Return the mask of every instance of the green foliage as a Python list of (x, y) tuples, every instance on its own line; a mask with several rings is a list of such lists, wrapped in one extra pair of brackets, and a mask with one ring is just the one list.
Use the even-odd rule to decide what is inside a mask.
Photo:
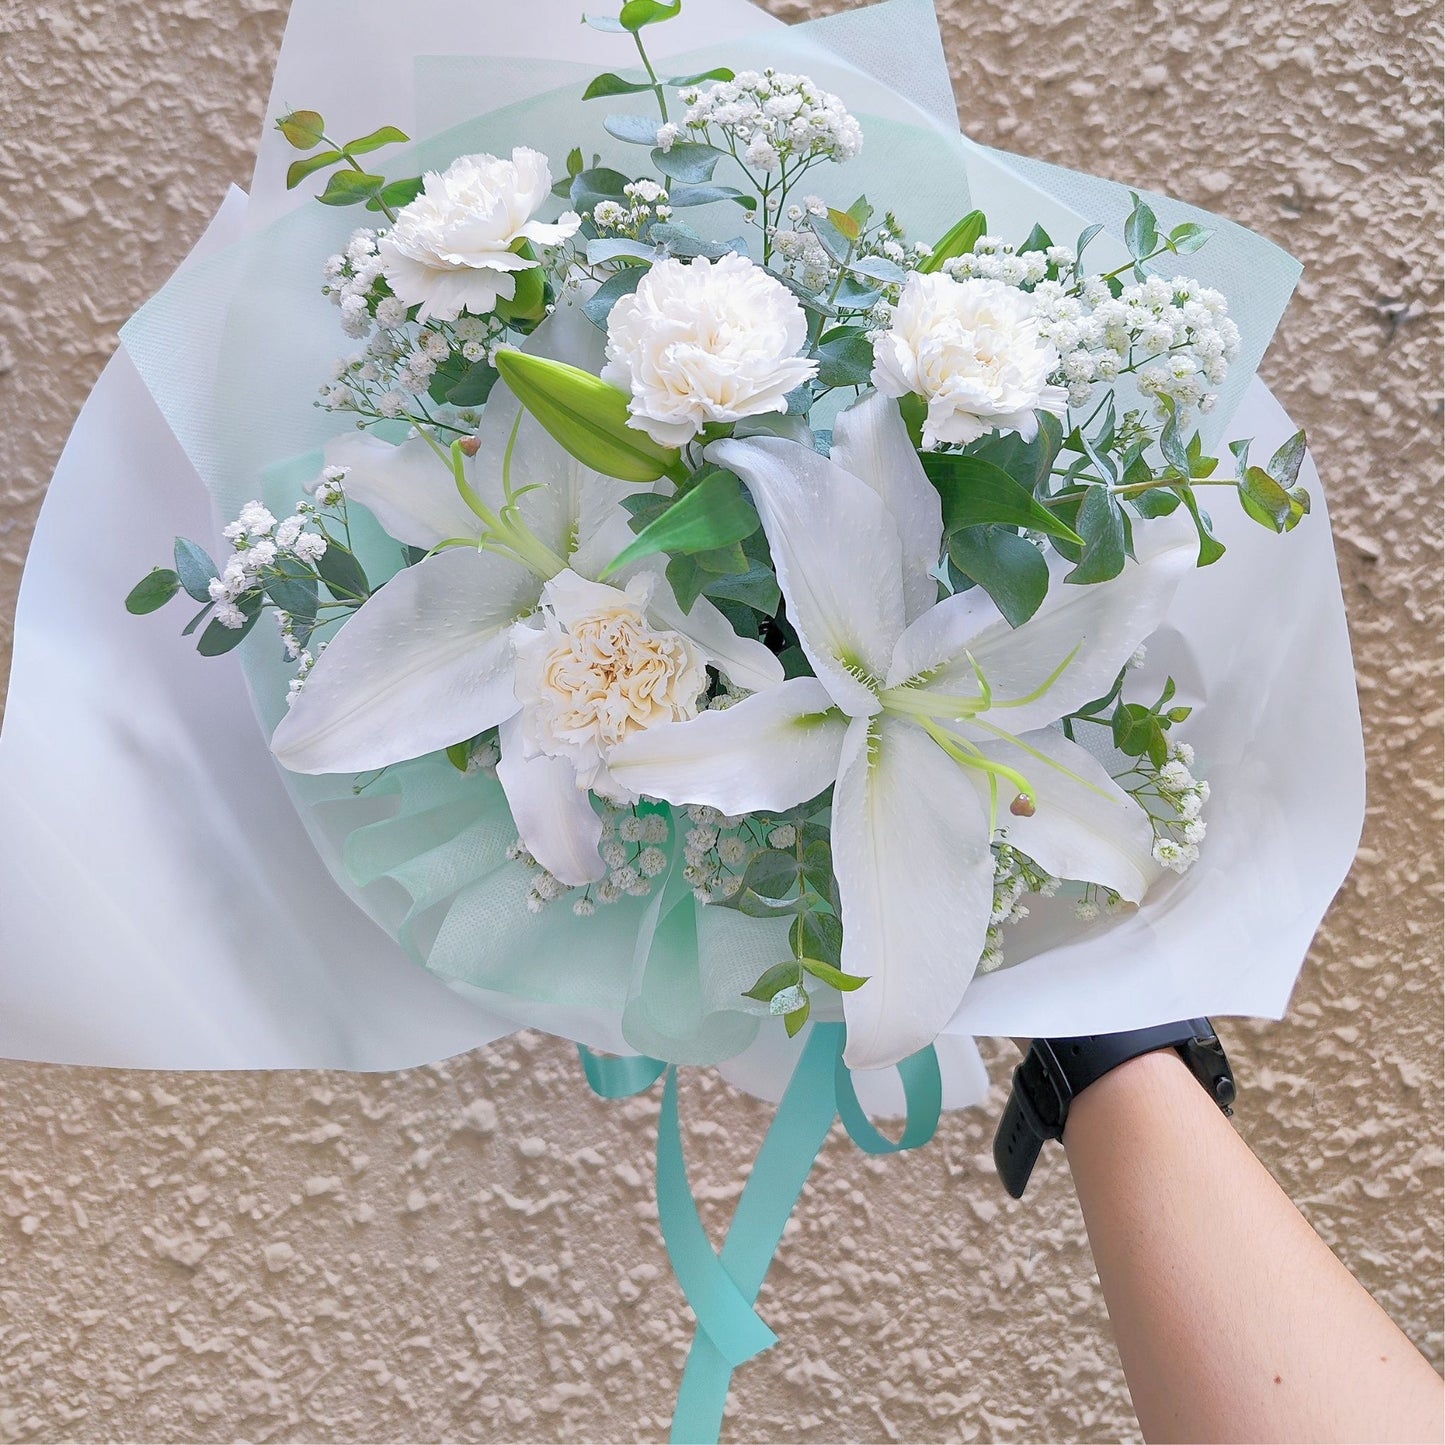
[(1154, 255), (1160, 248), (1160, 236), (1157, 219), (1153, 210), (1132, 190), (1130, 195), (1133, 206), (1124, 224), (1124, 240), (1131, 256), (1137, 264)]
[[(694, 476), (655, 518), (643, 524), (635, 540), (607, 565), (598, 580), (604, 581), (629, 564), (662, 551), (674, 555), (708, 553), (733, 546), (759, 529), (760, 522), (756, 509), (735, 474), (719, 468), (708, 468)], [(747, 560), (739, 553), (739, 559), (745, 568)]]
[(353, 156), (368, 153), (382, 148), (387, 145), (407, 142), (409, 138), (405, 133), (393, 126), (386, 125), (362, 137), (344, 143), (341, 149), (342, 155)]
[(691, 142), (677, 142), (668, 151), (656, 147), (652, 152), (652, 162), (659, 172), (670, 179), (692, 185), (710, 181), (718, 163), (726, 157), (726, 152), (710, 145)]
[(645, 268), (633, 266), (620, 271), (607, 279), (583, 305), (584, 312), (593, 323), (605, 331), (610, 310), (622, 297), (633, 293), (646, 273)]
[(1135, 757), (1148, 756), (1155, 768), (1164, 766), (1168, 756), (1167, 730), (1175, 723), (1184, 721), (1193, 711), (1187, 707), (1167, 707), (1177, 691), (1171, 676), (1166, 682), (1159, 698), (1152, 706), (1119, 701), (1111, 720), (1111, 734), (1115, 747), (1127, 756)]
[(276, 121), (276, 127), (290, 144), (298, 150), (310, 150), (324, 140), (325, 123), (321, 115), (315, 111), (300, 110), (291, 112)]
[(1078, 511), (1076, 527), (1084, 542), (1077, 565), (1063, 578), (1066, 582), (1089, 584), (1111, 580), (1122, 572), (1126, 558), (1125, 519), (1120, 503), (1105, 485), (1087, 487)]
[(977, 456), (958, 453), (928, 452), (920, 457), (926, 473), (941, 493), (945, 531), (949, 534), (968, 527), (999, 524), (1032, 529), (1079, 545), (1084, 541), (1073, 529), (1037, 501), (1031, 492), (998, 466)]
[(255, 591), (239, 597), (236, 604), (245, 617), (243, 625), (235, 630), (213, 620), (202, 633), (197, 646), (198, 652), (203, 656), (212, 657), (222, 655), (234, 649), (250, 634), (261, 614), (263, 604), (261, 595)]
[(155, 567), (127, 595), (124, 605), (127, 611), (134, 615), (144, 615), (154, 612), (171, 600), (181, 589), (181, 579), (176, 571)]
[(582, 97), (583, 101), (604, 97), (644, 93), (652, 91), (654, 87), (649, 81), (636, 82), (627, 80), (614, 73), (608, 72), (596, 76), (584, 89)]
[(175, 539), (174, 550), (175, 569), (182, 587), (191, 597), (200, 602), (210, 602), (209, 583), (219, 576), (219, 570), (207, 552), (196, 543), (188, 539), (179, 537)]
[(328, 545), (315, 564), (317, 573), (337, 601), (365, 600), (370, 594), (370, 586), (364, 570), (352, 552), (332, 538), (328, 540)]
[(383, 176), (360, 171), (343, 170), (334, 173), (328, 180), (326, 187), (317, 198), (323, 204), (340, 207), (366, 203), (379, 198), (386, 182)]
[(816, 352), (819, 363), (818, 382), (825, 387), (845, 387), (866, 385), (870, 379), (874, 362), (873, 344), (864, 331), (851, 327), (835, 327), (821, 334)]
[(1036, 612), (1047, 592), (1049, 583), (1048, 564), (1040, 550), (1013, 530), (996, 524), (963, 528), (949, 536), (948, 558), (956, 570), (988, 593), (1010, 625), (1018, 627)]

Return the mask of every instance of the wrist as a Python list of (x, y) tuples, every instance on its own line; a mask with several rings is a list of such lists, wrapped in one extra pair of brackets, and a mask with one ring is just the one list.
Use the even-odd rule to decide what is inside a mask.
[(1072, 1142), (1104, 1128), (1117, 1132), (1125, 1111), (1131, 1111), (1140, 1104), (1153, 1108), (1162, 1100), (1171, 1100), (1183, 1095), (1193, 1102), (1195, 1097), (1207, 1102), (1180, 1054), (1173, 1048), (1165, 1047), (1133, 1057), (1112, 1069), (1079, 1092), (1072, 1100), (1061, 1140), (1067, 1152)]

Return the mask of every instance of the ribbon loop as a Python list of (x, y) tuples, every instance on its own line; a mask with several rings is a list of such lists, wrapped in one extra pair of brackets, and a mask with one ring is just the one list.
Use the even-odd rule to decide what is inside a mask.
[(840, 1049), (835, 1066), (835, 1087), (838, 1111), (851, 1138), (863, 1152), (875, 1155), (896, 1153), (922, 1146), (934, 1137), (942, 1110), (942, 1086), (941, 1073), (935, 1049), (931, 1045), (900, 1062), (897, 1067), (903, 1085), (906, 1105), (906, 1120), (903, 1134), (896, 1143), (883, 1135), (869, 1119), (858, 1102), (850, 1071), (845, 1064)]
[(596, 1094), (605, 1099), (614, 1100), (633, 1096), (645, 1092), (669, 1067), (665, 1062), (644, 1055), (624, 1056), (605, 1056), (596, 1054), (579, 1043), (578, 1051), (588, 1084)]

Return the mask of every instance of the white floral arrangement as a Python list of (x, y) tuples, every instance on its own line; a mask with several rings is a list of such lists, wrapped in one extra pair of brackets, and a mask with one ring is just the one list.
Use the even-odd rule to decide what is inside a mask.
[[(559, 182), (539, 150), (459, 155), (443, 170), (391, 181), (357, 159), (407, 138), (393, 127), (338, 145), (315, 112), (292, 111), (277, 124), (300, 153), (289, 182), (335, 166), (319, 200), (380, 213), (323, 265), (325, 291), (359, 350), (338, 362), (317, 403), (347, 420), (309, 494), (283, 519), (254, 501), (224, 530), (231, 552), (220, 564), (188, 539), (130, 595), (136, 613), (189, 593), (202, 653), (228, 652), (271, 612), (296, 675), (271, 747), (288, 770), (374, 778), (401, 762), (444, 751), (460, 774), (495, 773), (516, 826), (509, 859), (529, 872), (528, 909), (565, 908), (584, 920), (677, 874), (702, 905), (787, 924), (790, 952), (755, 978), (745, 997), (795, 1035), (820, 1003), (847, 1022), (846, 1064), (866, 1070), (895, 1064), (934, 1042), (976, 973), (1007, 965), (1005, 930), (1039, 898), (1071, 895), (1078, 926), (1139, 903), (1159, 878), (1200, 858), (1210, 784), (1196, 776), (1172, 679), (1151, 699), (1129, 682), (1184, 573), (1223, 555), (1197, 493), (1223, 485), (1271, 531), (1291, 530), (1308, 511), (1299, 433), (1259, 467), (1240, 445), (1225, 476), (1196, 431), (1240, 346), (1223, 294), (1173, 270), (1210, 235), (1192, 222), (1166, 233), (1138, 197), (1124, 228), (1131, 262), (1100, 274), (1085, 259), (1098, 226), (1064, 246), (1038, 228), (1009, 243), (975, 210), (929, 244), (863, 197), (845, 211), (824, 205), (804, 182), (812, 170), (856, 156), (867, 136), (844, 102), (797, 73), (717, 70), (669, 83), (598, 77), (586, 97), (653, 89), (659, 114), (609, 117), (609, 132), (643, 148), (637, 175), (592, 165), (573, 149)], [(406, 566), (376, 586), (350, 541), (354, 508), (365, 508), (403, 551)], [(677, 219), (688, 207), (731, 207), (744, 234), (719, 242)], [(678, 7), (632, 4), (619, 21), (636, 39)]]

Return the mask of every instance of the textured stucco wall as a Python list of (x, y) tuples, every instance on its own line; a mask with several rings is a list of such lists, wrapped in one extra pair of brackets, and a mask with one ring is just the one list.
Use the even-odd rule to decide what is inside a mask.
[[(567, 1045), (528, 1035), (446, 1064), (399, 1075), (141, 1075), (0, 1063), (0, 1440), (629, 1439), (664, 1435), (690, 1323), (657, 1239), (649, 1175), (655, 1099), (606, 1106), (585, 1093)], [(1360, 859), (1321, 934), (1286, 1023), (1226, 1026), (1245, 1091), (1239, 1126), (1323, 1235), (1437, 1365), (1441, 1354), (1440, 435), (1438, 6), (1415, 1), (1061, 0), (1048, 8), (942, 0), (964, 123), (981, 139), (1173, 192), (1230, 214), (1291, 248), (1309, 267), (1265, 372), (1311, 440), (1331, 497), (1369, 737), (1371, 806)], [(729, 1439), (1115, 1439), (1136, 1433), (1076, 1207), (1056, 1150), (1023, 1207), (1005, 1200), (987, 1159), (991, 1114), (948, 1118), (935, 1145), (913, 1157), (871, 1162), (837, 1139), (827, 1149), (761, 1299), (783, 1342), (737, 1378)], [(130, 311), (169, 274), (232, 179), (243, 183), (285, 11), (281, 0), (0, 0), (0, 675), (26, 539), (67, 428)], [(737, 1195), (767, 1110), (705, 1077), (684, 1087), (689, 1150), (715, 1225)], [(789, 20), (829, 7), (774, 0)]]

